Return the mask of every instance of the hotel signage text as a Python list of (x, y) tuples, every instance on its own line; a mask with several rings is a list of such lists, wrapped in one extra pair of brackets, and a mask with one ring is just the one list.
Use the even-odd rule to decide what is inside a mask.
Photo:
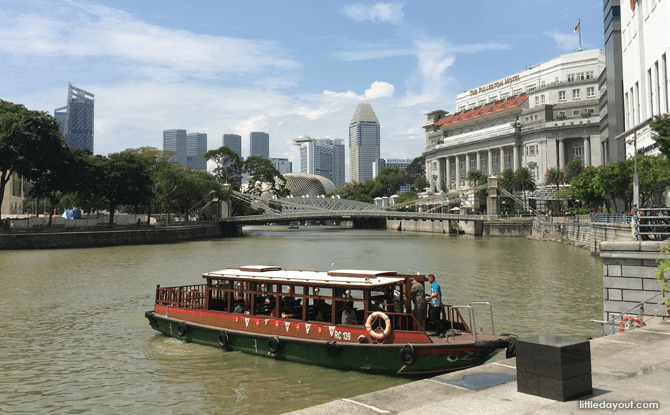
[(510, 77), (509, 77), (499, 81), (480, 87), (477, 89), (470, 90), (470, 96), (476, 95), (479, 93), (483, 93), (489, 91), (508, 85), (515, 83), (521, 80), (519, 75), (515, 75)]

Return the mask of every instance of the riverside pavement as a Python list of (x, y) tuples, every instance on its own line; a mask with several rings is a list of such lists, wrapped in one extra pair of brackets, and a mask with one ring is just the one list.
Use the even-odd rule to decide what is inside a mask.
[[(517, 392), (516, 371), (516, 359), (501, 360), (473, 368), (417, 381), (383, 390), (323, 404), (290, 413), (294, 415), (345, 414), (377, 415), (382, 414), (539, 414), (548, 415), (590, 413), (645, 413), (670, 414), (670, 394), (667, 389), (670, 384), (670, 322), (660, 321), (644, 327), (591, 340), (592, 378), (593, 394), (567, 402), (561, 402)], [(635, 405), (658, 404), (658, 409), (626, 409), (631, 403)], [(609, 405), (610, 409), (598, 408), (602, 405)], [(615, 404), (619, 404), (618, 409), (611, 408)]]

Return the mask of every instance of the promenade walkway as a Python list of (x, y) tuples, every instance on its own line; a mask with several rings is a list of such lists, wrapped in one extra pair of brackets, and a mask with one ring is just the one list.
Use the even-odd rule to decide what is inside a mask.
[[(364, 415), (393, 414), (527, 414), (628, 413), (670, 413), (670, 394), (667, 389), (670, 382), (670, 322), (660, 322), (639, 329), (591, 340), (593, 395), (566, 402), (559, 402), (517, 392), (515, 359), (502, 360), (474, 368), (418, 381), (379, 391), (346, 399), (342, 399), (291, 413), (295, 415), (334, 414), (360, 414)], [(604, 403), (635, 404), (658, 403), (659, 409), (580, 409), (580, 401), (582, 406)]]

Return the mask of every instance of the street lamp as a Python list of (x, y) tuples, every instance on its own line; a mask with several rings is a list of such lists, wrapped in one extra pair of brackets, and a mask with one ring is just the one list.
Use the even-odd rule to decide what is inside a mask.
[(637, 131), (635, 131), (633, 139), (625, 142), (628, 144), (634, 144), (634, 166), (633, 187), (633, 207), (639, 207), (639, 180), (637, 164)]
[(630, 201), (632, 194), (630, 190), (626, 190), (624, 193), (626, 201), (626, 206), (627, 212), (630, 211)]
[(656, 184), (654, 187), (658, 200), (659, 205), (660, 207), (663, 203), (661, 201), (661, 194), (663, 191), (665, 186), (664, 186), (660, 184)]

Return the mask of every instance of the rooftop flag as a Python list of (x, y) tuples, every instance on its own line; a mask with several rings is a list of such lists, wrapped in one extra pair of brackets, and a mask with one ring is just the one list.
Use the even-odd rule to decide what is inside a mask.
[(580, 26), (580, 19), (578, 19), (578, 22), (574, 29), (574, 32), (572, 33), (576, 33)]

